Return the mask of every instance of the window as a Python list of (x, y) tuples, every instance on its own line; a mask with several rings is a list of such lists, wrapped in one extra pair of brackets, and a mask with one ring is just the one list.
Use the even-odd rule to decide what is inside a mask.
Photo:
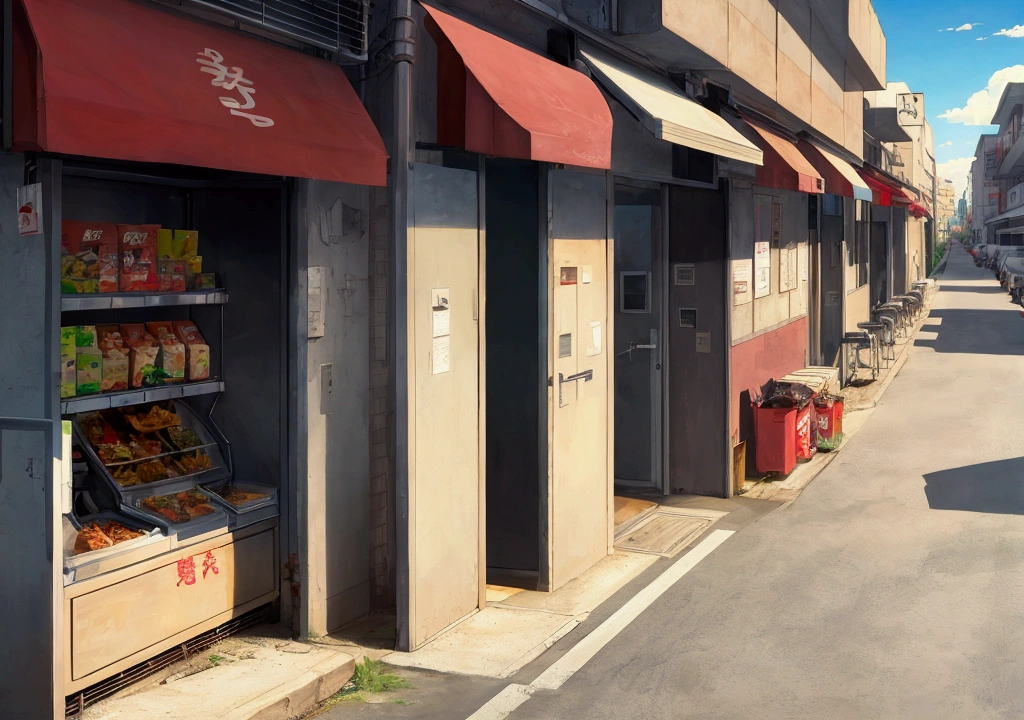
[(620, 311), (624, 313), (651, 313), (650, 273), (644, 271), (622, 271), (620, 275)]
[(871, 205), (865, 201), (856, 201), (856, 206), (854, 230), (854, 236), (851, 240), (851, 265), (857, 268), (856, 281), (856, 288), (862, 287), (867, 284), (869, 279), (870, 234), (870, 223)]

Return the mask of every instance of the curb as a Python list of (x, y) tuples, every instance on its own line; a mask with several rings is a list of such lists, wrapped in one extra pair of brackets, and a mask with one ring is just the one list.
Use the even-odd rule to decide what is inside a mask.
[(290, 683), (276, 687), (246, 703), (223, 717), (222, 720), (287, 720), (303, 715), (316, 708), (341, 689), (354, 673), (355, 661), (352, 656), (340, 652), (335, 656), (327, 659), (314, 666)]

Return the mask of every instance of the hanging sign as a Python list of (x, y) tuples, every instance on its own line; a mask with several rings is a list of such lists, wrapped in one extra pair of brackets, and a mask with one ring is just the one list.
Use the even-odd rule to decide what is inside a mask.
[(42, 216), (42, 197), (41, 184), (38, 183), (17, 188), (18, 226), (19, 235), (23, 236), (40, 235), (43, 231), (41, 218)]

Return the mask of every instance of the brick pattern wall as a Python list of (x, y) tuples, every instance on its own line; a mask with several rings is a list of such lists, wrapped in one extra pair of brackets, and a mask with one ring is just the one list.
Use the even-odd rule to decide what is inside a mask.
[(371, 611), (387, 611), (394, 608), (395, 601), (390, 579), (392, 572), (389, 549), (389, 521), (391, 498), (391, 454), (389, 444), (389, 399), (388, 324), (388, 197), (386, 188), (373, 188), (371, 194), (369, 273), (370, 281), (370, 450), (370, 551)]

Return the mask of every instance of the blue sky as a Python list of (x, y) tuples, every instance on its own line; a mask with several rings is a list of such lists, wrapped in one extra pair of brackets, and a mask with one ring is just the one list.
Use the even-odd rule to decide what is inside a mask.
[(906, 82), (914, 92), (925, 92), (926, 113), (935, 133), (936, 160), (943, 165), (939, 172), (955, 182), (961, 191), (980, 133), (996, 131), (991, 126), (972, 124), (990, 118), (1006, 80), (1024, 82), (1024, 3), (1013, 1), (965, 2), (961, 0), (872, 0), (887, 40), (887, 80)]

